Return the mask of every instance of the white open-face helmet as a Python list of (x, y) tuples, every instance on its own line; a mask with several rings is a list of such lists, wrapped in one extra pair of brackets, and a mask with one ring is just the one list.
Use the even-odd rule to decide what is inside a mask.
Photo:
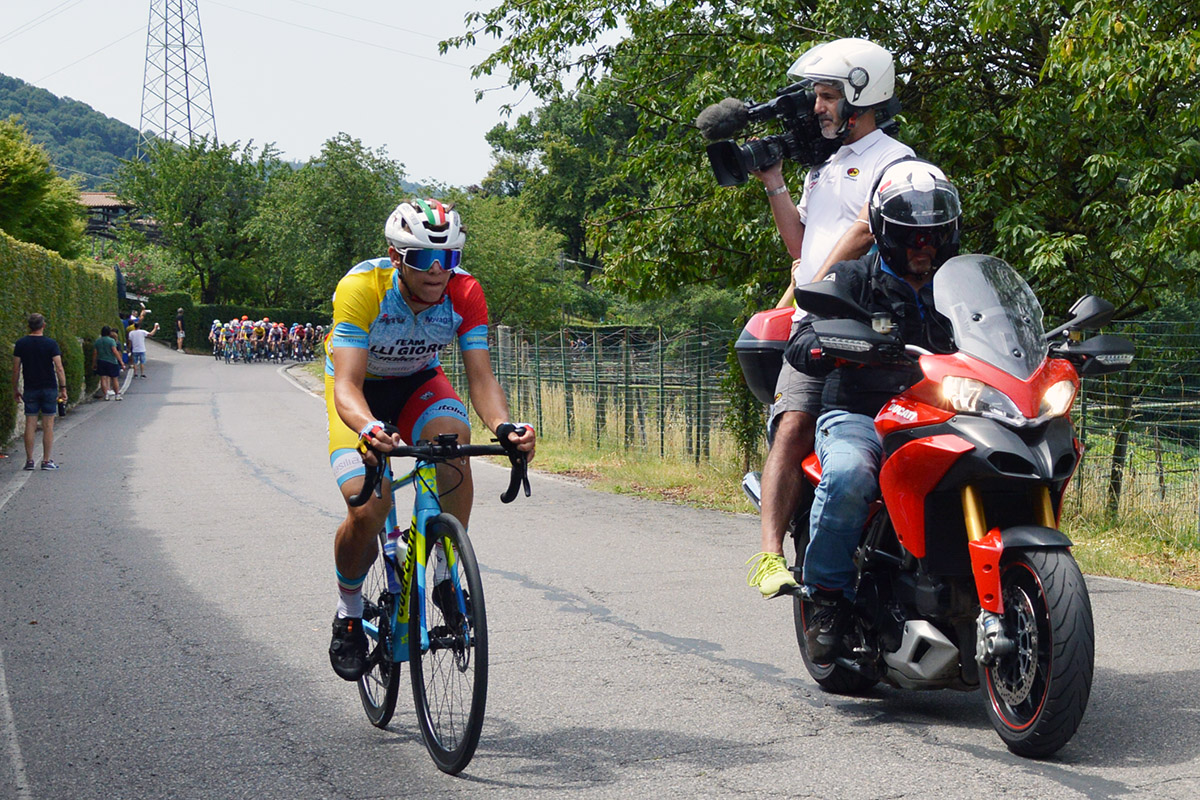
[(893, 58), (888, 50), (867, 40), (856, 38), (844, 38), (815, 46), (803, 53), (788, 70), (788, 75), (795, 80), (807, 80), (817, 83), (834, 84), (842, 90), (846, 102), (853, 110), (863, 110), (880, 106), (893, 97), (895, 88), (895, 74)]
[(413, 199), (401, 203), (390, 215), (385, 225), (385, 237), (389, 245), (401, 251), (411, 248), (460, 250), (466, 240), (458, 212), (436, 200)]

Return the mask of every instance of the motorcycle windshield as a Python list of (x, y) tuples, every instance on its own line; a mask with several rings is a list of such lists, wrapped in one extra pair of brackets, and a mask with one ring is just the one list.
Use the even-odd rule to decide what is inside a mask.
[(1044, 361), (1049, 348), (1044, 339), (1043, 312), (1033, 292), (1013, 268), (1001, 259), (982, 255), (964, 255), (951, 258), (939, 269), (933, 282), (935, 308), (950, 320), (955, 343), (959, 351), (978, 358), (1022, 380), (1028, 379)]

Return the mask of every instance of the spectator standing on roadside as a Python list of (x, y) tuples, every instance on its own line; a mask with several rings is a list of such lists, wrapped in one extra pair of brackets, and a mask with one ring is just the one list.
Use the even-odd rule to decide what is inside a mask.
[[(43, 437), (43, 456), (41, 470), (56, 470), (59, 466), (52, 460), (53, 428), (58, 401), (66, 402), (67, 396), (66, 380), (60, 349), (56, 341), (44, 335), (45, 319), (41, 313), (32, 313), (27, 320), (29, 333), (14, 344), (12, 380), (13, 391), (16, 401), (24, 404), (26, 419), (24, 437), (26, 456), (25, 471), (35, 469), (33, 454), (36, 429), (39, 413), (42, 417)], [(19, 381), (23, 375), (23, 389)]]
[(127, 332), (133, 329), (133, 323), (136, 321), (144, 321), (145, 316), (151, 312), (145, 308), (144, 303), (140, 303), (140, 311), (137, 312), (131, 311), (128, 318), (122, 318), (122, 328)]
[(177, 309), (177, 314), (175, 324), (175, 329), (177, 345), (177, 350), (184, 353), (184, 340), (185, 336), (184, 323), (184, 309), (181, 307)]
[(131, 351), (130, 369), (136, 369), (139, 378), (145, 378), (144, 369), (146, 350), (145, 339), (155, 334), (159, 329), (157, 322), (149, 332), (142, 329), (142, 324), (139, 320), (134, 322), (134, 328), (128, 334)]
[(100, 376), (100, 388), (104, 392), (104, 400), (122, 399), (119, 389), (119, 378), (121, 367), (121, 352), (115, 339), (113, 330), (108, 326), (102, 326), (100, 338), (95, 341), (93, 349), (92, 368), (93, 372)]

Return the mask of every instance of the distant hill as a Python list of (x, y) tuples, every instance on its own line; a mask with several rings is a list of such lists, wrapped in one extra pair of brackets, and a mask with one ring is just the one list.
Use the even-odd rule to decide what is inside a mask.
[[(100, 190), (115, 173), (121, 159), (135, 158), (139, 133), (136, 128), (101, 113), (84, 103), (68, 98), (61, 98), (48, 91), (31, 85), (19, 79), (0, 74), (0, 120), (17, 114), (33, 140), (47, 150), (53, 164), (62, 177), (76, 177), (84, 190)], [(403, 180), (402, 187), (407, 194), (426, 194), (429, 190), (415, 183)], [(293, 169), (303, 166), (304, 161), (289, 161)]]
[(18, 79), (0, 74), (0, 120), (17, 114), (35, 142), (44, 146), (61, 177), (77, 177), (85, 189), (97, 190), (115, 173), (120, 159), (134, 158), (139, 134), (136, 128), (98, 112), (84, 103), (67, 98), (62, 98)]

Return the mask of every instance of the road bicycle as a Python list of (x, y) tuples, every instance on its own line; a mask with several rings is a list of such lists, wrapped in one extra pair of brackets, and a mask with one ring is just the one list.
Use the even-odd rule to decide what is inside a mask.
[[(488, 646), (483, 586), (473, 548), (461, 521), (441, 509), (436, 466), (465, 456), (504, 455), (511, 461), (510, 485), (500, 498), (503, 503), (511, 503), (522, 486), (527, 497), (530, 493), (524, 454), (502, 444), (460, 445), (455, 434), (443, 434), (434, 441), (422, 441), (377, 454), (380, 466), (368, 465), (362, 491), (347, 500), (352, 507), (364, 504), (372, 493), (381, 498), (382, 481), (389, 480), (393, 499), (385, 527), (378, 533), (379, 552), (363, 584), (363, 629), (369, 639), (368, 670), (358, 682), (360, 699), (370, 722), (383, 729), (392, 718), (398, 694), (401, 664), (409, 661), (412, 693), (423, 740), (438, 769), (452, 775), (461, 772), (473, 757), (482, 729), (487, 692)], [(397, 522), (395, 491), (411, 483), (415, 490), (412, 519), (404, 531)], [(398, 478), (391, 475), (390, 458), (415, 457), (414, 469)], [(507, 424), (496, 431), (502, 442), (510, 430), (523, 430)]]

